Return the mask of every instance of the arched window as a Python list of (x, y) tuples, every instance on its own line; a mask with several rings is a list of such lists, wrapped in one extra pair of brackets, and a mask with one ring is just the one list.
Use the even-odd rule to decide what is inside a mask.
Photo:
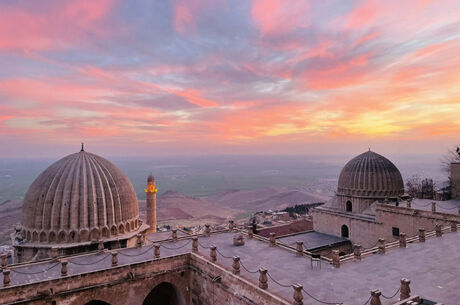
[(349, 229), (346, 225), (342, 225), (341, 230), (341, 236), (347, 238), (349, 238)]
[(346, 204), (346, 211), (351, 212), (352, 212), (352, 203), (351, 201), (347, 201)]

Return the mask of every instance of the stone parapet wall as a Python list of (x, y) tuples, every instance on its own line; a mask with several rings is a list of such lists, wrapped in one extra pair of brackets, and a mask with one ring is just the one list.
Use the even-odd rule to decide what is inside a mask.
[[(241, 305), (267, 304), (274, 305), (285, 305), (292, 304), (285, 300), (269, 292), (260, 288), (251, 282), (233, 274), (229, 271), (209, 261), (202, 258), (195, 254), (191, 254), (192, 278), (192, 305), (209, 305), (218, 304)], [(216, 276), (221, 276), (218, 281), (213, 282), (212, 278)], [(195, 301), (201, 298), (201, 302)]]
[(173, 285), (183, 300), (179, 305), (211, 305), (216, 304), (247, 305), (262, 304), (285, 305), (291, 304), (279, 297), (259, 288), (253, 283), (233, 274), (229, 271), (193, 253), (189, 253), (115, 267), (108, 267), (100, 271), (65, 276), (55, 279), (47, 279), (45, 273), (42, 281), (18, 286), (13, 280), (11, 287), (0, 287), (0, 296), (1, 304), (17, 304), (21, 302), (33, 305), (48, 305), (54, 303), (61, 305), (82, 305), (94, 300), (104, 301), (112, 305), (142, 305), (144, 301), (152, 290), (160, 284), (165, 282)]

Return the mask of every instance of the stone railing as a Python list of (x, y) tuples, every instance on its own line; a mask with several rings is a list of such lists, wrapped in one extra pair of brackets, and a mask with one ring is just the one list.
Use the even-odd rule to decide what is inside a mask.
[(399, 240), (387, 243), (385, 241), (383, 238), (380, 238), (374, 246), (366, 249), (362, 249), (360, 245), (354, 244), (354, 252), (340, 257), (335, 257), (333, 252), (332, 264), (337, 267), (342, 263), (355, 260), (359, 260), (363, 258), (372, 254), (385, 254), (387, 249), (400, 248), (405, 248), (409, 244), (417, 242), (425, 242), (426, 238), (439, 237), (448, 232), (457, 232), (458, 228), (458, 222), (452, 222), (450, 226), (443, 227), (439, 224), (435, 225), (435, 230), (426, 233), (424, 228), (420, 228), (418, 234), (412, 237), (406, 238), (406, 235), (404, 233), (400, 233)]

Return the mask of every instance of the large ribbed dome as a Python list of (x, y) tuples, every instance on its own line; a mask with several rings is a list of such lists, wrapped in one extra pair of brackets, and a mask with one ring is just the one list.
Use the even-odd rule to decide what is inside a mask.
[(132, 185), (124, 173), (112, 163), (101, 157), (82, 150), (78, 153), (72, 154), (54, 163), (38, 176), (28, 189), (23, 204), (22, 226), (25, 237), (28, 241), (53, 242), (81, 242), (101, 238), (106, 238), (136, 230), (139, 226), (139, 214), (137, 197)]
[(386, 158), (376, 153), (369, 150), (369, 151), (359, 155), (348, 162), (340, 173), (338, 184), (337, 195), (377, 198), (394, 198), (404, 194), (404, 186), (401, 174), (396, 166)]

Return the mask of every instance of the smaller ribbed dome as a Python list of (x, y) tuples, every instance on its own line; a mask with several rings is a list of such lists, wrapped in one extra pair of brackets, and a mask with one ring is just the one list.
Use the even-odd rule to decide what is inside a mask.
[(152, 175), (154, 174), (150, 174), (148, 177), (147, 182), (154, 182), (155, 180), (154, 176)]
[(401, 174), (396, 166), (388, 159), (376, 153), (369, 150), (369, 151), (359, 155), (348, 162), (344, 167), (340, 174), (338, 184), (337, 195), (348, 196), (371, 198), (395, 198), (404, 194), (404, 184)]

